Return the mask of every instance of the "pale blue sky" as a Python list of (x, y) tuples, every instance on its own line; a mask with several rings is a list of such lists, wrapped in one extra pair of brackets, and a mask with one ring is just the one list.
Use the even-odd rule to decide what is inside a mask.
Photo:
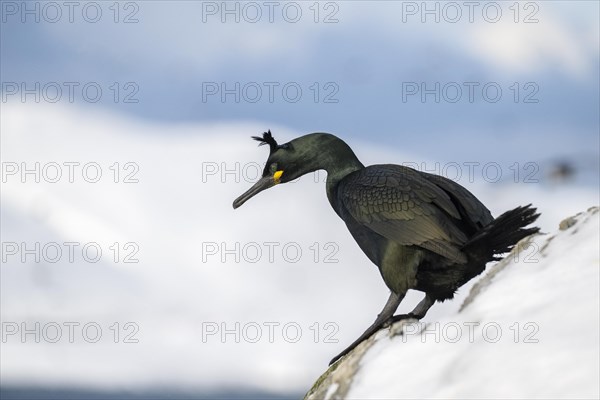
[[(428, 1), (428, 14), (419, 2), (320, 2), (276, 2), (272, 9), (262, 3), (228, 3), (229, 14), (221, 2), (167, 1), (122, 2), (117, 10), (112, 2), (99, 2), (100, 18), (95, 7), (59, 8), (41, 2), (37, 13), (24, 14), (21, 2), (2, 2), (2, 79), (6, 99), (20, 99), (19, 94), (7, 95), (6, 83), (56, 82), (64, 87), (61, 102), (68, 102), (66, 82), (78, 82), (74, 102), (85, 106), (106, 107), (146, 119), (171, 122), (194, 121), (260, 121), (267, 128), (287, 127), (303, 132), (326, 130), (345, 136), (368, 138), (417, 151), (426, 144), (433, 157), (447, 153), (449, 146), (459, 153), (471, 144), (480, 152), (486, 143), (505, 137), (509, 147), (515, 141), (534, 143), (550, 138), (572, 144), (563, 147), (564, 153), (578, 153), (582, 149), (598, 154), (599, 106), (598, 2), (521, 2), (517, 8), (513, 2), (482, 2), (470, 9), (458, 2), (459, 7)], [(82, 99), (81, 87), (89, 82), (97, 82), (104, 92), (99, 102), (92, 104)], [(421, 89), (439, 89), (426, 95), (423, 103)], [(503, 92), (497, 102), (493, 101), (499, 88)], [(127, 95), (138, 103), (124, 103)], [(230, 90), (223, 101), (222, 90)], [(119, 82), (119, 93), (112, 85)]]

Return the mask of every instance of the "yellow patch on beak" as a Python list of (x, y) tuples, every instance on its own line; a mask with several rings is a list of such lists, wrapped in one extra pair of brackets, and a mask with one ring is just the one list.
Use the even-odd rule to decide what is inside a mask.
[(276, 184), (280, 183), (280, 179), (284, 171), (283, 170), (279, 170), (275, 172), (273, 176), (273, 179)]

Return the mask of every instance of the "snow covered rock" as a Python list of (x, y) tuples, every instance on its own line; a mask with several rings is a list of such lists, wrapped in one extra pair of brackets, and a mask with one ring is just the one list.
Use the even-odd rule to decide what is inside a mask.
[(561, 221), (558, 231), (526, 238), (502, 261), (488, 268), (472, 289), (459, 311), (437, 321), (402, 321), (378, 332), (325, 372), (305, 396), (307, 400), (358, 398), (362, 399), (439, 398), (599, 398), (600, 375), (599, 310), (600, 285), (599, 250), (600, 214), (597, 206)]

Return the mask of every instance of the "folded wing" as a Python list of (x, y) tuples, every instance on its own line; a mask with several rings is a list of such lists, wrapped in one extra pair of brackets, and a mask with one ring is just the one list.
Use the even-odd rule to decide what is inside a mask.
[(465, 224), (481, 227), (487, 225), (493, 218), (487, 209), (469, 192), (461, 186), (448, 179), (420, 172), (413, 169), (397, 165), (378, 165), (360, 170), (348, 176), (340, 184), (338, 191), (342, 205), (362, 225), (387, 238), (400, 244), (418, 246), (440, 255), (456, 263), (463, 263), (467, 261), (465, 254), (460, 250), (468, 239), (468, 234), (464, 230)]

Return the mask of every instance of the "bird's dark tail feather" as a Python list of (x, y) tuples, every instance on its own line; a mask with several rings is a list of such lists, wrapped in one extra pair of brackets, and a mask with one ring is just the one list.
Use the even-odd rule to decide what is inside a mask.
[(530, 224), (534, 222), (539, 216), (531, 205), (516, 208), (501, 215), (474, 235), (461, 250), (467, 255), (469, 262), (461, 264), (455, 264), (450, 268), (445, 268), (441, 274), (438, 270), (422, 270), (417, 273), (417, 281), (422, 283), (418, 290), (423, 290), (432, 298), (439, 301), (452, 298), (456, 290), (471, 279), (484, 271), (487, 263), (491, 261), (497, 261), (502, 258), (496, 255), (509, 252), (521, 239), (540, 231), (538, 227), (525, 228)]
[(502, 259), (494, 255), (510, 252), (514, 245), (522, 239), (532, 234), (539, 232), (539, 227), (524, 228), (536, 221), (540, 214), (536, 213), (536, 209), (529, 205), (525, 206), (521, 206), (502, 214), (471, 238), (467, 244), (463, 247), (463, 251), (471, 256), (485, 262)]

